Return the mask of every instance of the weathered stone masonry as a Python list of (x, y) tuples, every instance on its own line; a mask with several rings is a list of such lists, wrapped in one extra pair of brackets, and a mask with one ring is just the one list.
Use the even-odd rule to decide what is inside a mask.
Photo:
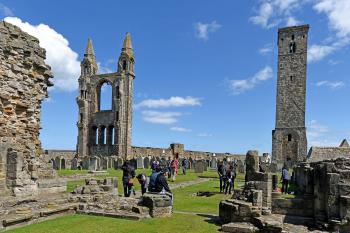
[[(98, 69), (94, 51), (91, 40), (89, 40), (83, 60), (81, 63), (81, 75), (79, 79), (79, 95), (77, 99), (79, 110), (79, 119), (77, 123), (78, 129), (78, 135), (77, 152), (79, 157), (92, 156), (118, 156), (124, 158), (131, 154), (132, 109), (133, 81), (135, 77), (134, 72), (134, 65), (135, 61), (130, 34), (127, 33), (118, 63), (118, 71), (114, 73), (104, 74), (97, 74)], [(112, 110), (100, 110), (101, 86), (106, 83), (112, 86)]]
[(54, 170), (45, 162), (42, 155), (41, 144), (39, 138), (41, 103), (47, 95), (47, 87), (52, 85), (49, 80), (52, 76), (50, 69), (45, 63), (45, 50), (40, 47), (37, 39), (23, 32), (17, 27), (2, 21), (0, 23), (0, 193), (5, 192), (19, 196), (34, 195), (41, 191), (40, 187), (45, 185), (43, 179), (48, 179), (55, 178), (56, 174)]
[(291, 166), (298, 161), (302, 161), (306, 158), (307, 152), (307, 144), (305, 122), (305, 109), (306, 87), (307, 44), (309, 25), (298, 26), (283, 28), (278, 30), (278, 63), (276, 117), (276, 122), (275, 129), (272, 133), (272, 160), (277, 163), (279, 168), (287, 161)]

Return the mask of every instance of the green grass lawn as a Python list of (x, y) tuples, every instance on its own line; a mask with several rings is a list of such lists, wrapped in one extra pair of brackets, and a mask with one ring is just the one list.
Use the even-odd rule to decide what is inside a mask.
[[(182, 188), (174, 189), (174, 210), (186, 212), (207, 213), (214, 214), (218, 214), (219, 209), (219, 205), (218, 205), (221, 200), (230, 198), (232, 196), (219, 193), (209, 197), (202, 196), (197, 196), (193, 195), (200, 191), (219, 192), (219, 179), (207, 182)], [(244, 181), (237, 179), (235, 183), (235, 188), (241, 187), (244, 183)]]
[[(194, 180), (200, 177), (218, 177), (216, 171), (209, 170), (205, 172), (201, 173), (194, 173), (194, 171), (193, 170), (189, 170), (186, 175), (182, 175), (181, 171), (176, 179), (174, 183), (178, 183), (188, 181)], [(113, 177), (117, 177), (118, 179), (118, 189), (119, 193), (123, 193), (123, 189), (121, 179), (122, 181), (122, 170), (108, 169), (106, 174), (97, 176), (97, 178)], [(78, 174), (87, 174), (87, 170), (59, 170), (58, 173), (60, 177), (71, 176), (69, 175)], [(82, 185), (84, 184), (84, 180), (74, 180), (76, 181), (71, 181), (67, 182), (67, 192), (71, 192), (77, 185)], [(151, 170), (149, 169), (137, 169), (135, 174), (144, 173), (147, 175), (151, 175)], [(136, 190), (140, 190), (140, 186), (137, 180), (137, 179), (134, 180), (135, 188)], [(171, 180), (168, 180), (169, 184), (173, 183)]]
[(219, 227), (212, 223), (208, 223), (204, 217), (181, 214), (173, 214), (172, 218), (148, 219), (140, 221), (125, 220), (105, 217), (79, 215), (67, 216), (35, 224), (25, 227), (9, 231), (9, 233), (63, 233), (61, 232), (70, 233), (127, 233), (142, 233), (181, 233), (185, 232), (190, 233), (210, 233), (218, 231)]
[[(172, 217), (168, 218), (152, 219), (137, 221), (119, 219), (104, 217), (81, 215), (74, 215), (61, 217), (53, 220), (46, 221), (7, 232), (14, 233), (57, 233), (61, 232), (76, 233), (114, 232), (123, 233), (135, 232), (156, 233), (184, 233), (206, 233), (217, 232), (220, 227), (212, 221), (204, 216), (180, 213), (174, 213)], [(177, 211), (196, 213), (218, 214), (218, 209), (219, 203), (222, 199), (226, 199), (230, 197), (229, 195), (219, 194), (209, 197), (197, 197), (192, 194), (202, 191), (219, 192), (219, 179), (215, 179), (210, 181), (174, 190), (174, 210)], [(191, 172), (185, 177), (179, 175), (177, 182), (194, 179), (204, 174), (197, 174)], [(244, 183), (244, 175), (239, 175), (236, 180), (235, 187), (241, 187)], [(68, 182), (72, 187), (81, 181)], [(215, 172), (208, 172), (203, 175), (214, 176)], [(120, 171), (112, 171), (116, 176), (120, 176)]]

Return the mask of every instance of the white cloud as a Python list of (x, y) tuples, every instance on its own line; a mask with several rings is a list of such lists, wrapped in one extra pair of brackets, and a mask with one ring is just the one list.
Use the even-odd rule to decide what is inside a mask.
[(301, 23), (293, 14), (303, 6), (307, 4), (312, 6), (315, 11), (320, 14), (325, 14), (327, 18), (330, 31), (330, 36), (326, 39), (324, 43), (314, 44), (309, 47), (308, 58), (308, 62), (314, 62), (319, 61), (346, 46), (350, 44), (350, 19), (349, 21), (350, 4), (350, 0), (260, 0), (259, 6), (255, 16), (251, 17), (250, 21), (267, 29), (278, 25), (285, 22), (285, 26), (295, 26)]
[(11, 9), (3, 4), (1, 2), (0, 4), (0, 12), (3, 16), (7, 17), (5, 16), (12, 16), (14, 15)]
[(265, 55), (272, 52), (273, 50), (273, 46), (270, 42), (269, 44), (264, 45), (264, 47), (260, 49), (259, 48), (259, 53), (263, 55)]
[(178, 121), (178, 117), (182, 116), (183, 114), (179, 112), (168, 112), (150, 111), (142, 111), (143, 120), (147, 122), (153, 123), (156, 124), (172, 124), (177, 122)]
[(268, 66), (266, 66), (266, 67), (259, 71), (252, 77), (247, 79), (239, 80), (229, 80), (229, 87), (233, 94), (236, 95), (240, 94), (246, 91), (253, 89), (256, 85), (273, 77), (272, 68)]
[(313, 139), (314, 139), (318, 138), (322, 136), (328, 132), (329, 132), (329, 130), (327, 126), (320, 124), (315, 120), (311, 120), (307, 128), (308, 128), (307, 133), (308, 138)]
[(207, 133), (200, 133), (196, 135), (199, 137), (211, 137), (214, 135)]
[(46, 49), (46, 62), (51, 66), (54, 77), (53, 81), (54, 85), (54, 89), (65, 91), (73, 91), (77, 89), (78, 85), (78, 78), (80, 74), (80, 63), (78, 60), (78, 54), (69, 47), (69, 43), (67, 39), (46, 24), (32, 25), (28, 22), (24, 22), (20, 19), (15, 17), (6, 17), (4, 20), (19, 27), (24, 31), (33, 36), (37, 37), (40, 42), (40, 46)]
[(308, 50), (308, 62), (315, 62), (321, 60), (325, 57), (332, 53), (336, 50), (336, 47), (335, 47), (331, 45), (312, 45)]
[(323, 80), (325, 81), (320, 81), (315, 84), (315, 85), (319, 87), (324, 86), (328, 87), (333, 90), (338, 89), (346, 85), (345, 84), (343, 81), (332, 81), (334, 82)]
[(209, 39), (209, 34), (214, 32), (221, 28), (223, 26), (219, 24), (215, 21), (210, 22), (212, 23), (203, 23), (199, 22), (195, 24), (195, 35), (198, 36), (196, 37), (205, 41)]
[(278, 25), (279, 23), (284, 22), (287, 26), (294, 25), (299, 22), (292, 14), (294, 10), (300, 8), (303, 3), (308, 0), (261, 0), (259, 6), (255, 16), (251, 17), (250, 20), (254, 24), (262, 26), (264, 28), (270, 28)]
[(193, 130), (181, 127), (171, 127), (170, 129), (171, 131), (182, 132), (190, 132)]
[(327, 15), (329, 22), (330, 29), (336, 32), (338, 37), (342, 38), (347, 37), (349, 37), (350, 33), (350, 18), (349, 14), (350, 10), (350, 1), (348, 0), (318, 0), (318, 3), (314, 5), (314, 9), (318, 12), (320, 13), (324, 13)]
[(292, 16), (291, 16), (287, 18), (286, 26), (296, 26), (301, 24), (301, 22)]
[(142, 101), (134, 106), (136, 109), (139, 108), (143, 107), (150, 108), (161, 108), (174, 107), (193, 106), (200, 106), (201, 104), (200, 99), (198, 98), (193, 97), (189, 96), (185, 97), (181, 97), (175, 96), (176, 97), (171, 97), (168, 99), (147, 99)]

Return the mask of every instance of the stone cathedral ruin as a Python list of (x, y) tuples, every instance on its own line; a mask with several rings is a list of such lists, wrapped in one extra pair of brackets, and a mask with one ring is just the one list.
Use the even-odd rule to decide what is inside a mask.
[[(308, 154), (305, 121), (305, 114), (308, 25), (283, 28), (278, 30), (278, 61), (276, 113), (276, 123), (272, 135), (272, 163), (266, 160), (267, 156), (260, 156), (256, 150), (249, 150), (246, 155), (185, 150), (184, 145), (179, 143), (173, 143), (167, 148), (135, 147), (131, 143), (133, 83), (135, 78), (134, 70), (135, 58), (130, 33), (126, 34), (117, 65), (117, 71), (106, 74), (99, 74), (95, 54), (91, 40), (89, 40), (81, 65), (81, 74), (79, 78), (79, 94), (76, 100), (79, 108), (77, 148), (73, 151), (43, 150), (39, 139), (41, 104), (47, 95), (47, 88), (53, 84), (49, 81), (53, 76), (49, 66), (45, 64), (45, 50), (39, 46), (39, 41), (11, 24), (1, 21), (0, 26), (0, 203), (0, 231), (40, 221), (57, 216), (76, 213), (133, 219), (140, 219), (154, 217), (167, 217), (172, 215), (172, 200), (166, 195), (148, 193), (142, 198), (125, 198), (118, 195), (118, 178), (97, 178), (89, 176), (85, 179), (84, 185), (76, 187), (72, 193), (66, 193), (66, 180), (59, 178), (55, 170), (84, 168), (94, 170), (105, 170), (109, 168), (119, 168), (125, 159), (132, 159), (136, 168), (149, 168), (151, 160), (160, 160), (178, 153), (189, 158), (191, 165), (202, 172), (210, 166), (214, 171), (217, 167), (217, 162), (225, 157), (234, 160), (238, 166), (238, 171), (245, 174), (244, 187), (235, 190), (230, 198), (219, 203), (219, 217), (222, 224), (222, 232), (342, 232), (350, 232), (350, 146), (345, 139), (339, 147), (311, 147)], [(284, 164), (293, 170), (292, 182), (297, 188), (297, 195), (290, 199), (282, 198), (277, 186), (277, 173)], [(103, 83), (112, 86), (112, 108), (107, 110), (101, 109), (101, 95)]]

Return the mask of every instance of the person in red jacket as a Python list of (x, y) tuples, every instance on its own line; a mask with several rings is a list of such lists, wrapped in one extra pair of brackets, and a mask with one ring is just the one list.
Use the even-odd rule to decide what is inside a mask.
[(179, 154), (178, 156), (178, 153), (176, 153), (173, 160), (171, 161), (170, 166), (171, 172), (171, 176), (173, 183), (176, 179), (176, 176), (178, 172), (179, 163), (178, 158)]

